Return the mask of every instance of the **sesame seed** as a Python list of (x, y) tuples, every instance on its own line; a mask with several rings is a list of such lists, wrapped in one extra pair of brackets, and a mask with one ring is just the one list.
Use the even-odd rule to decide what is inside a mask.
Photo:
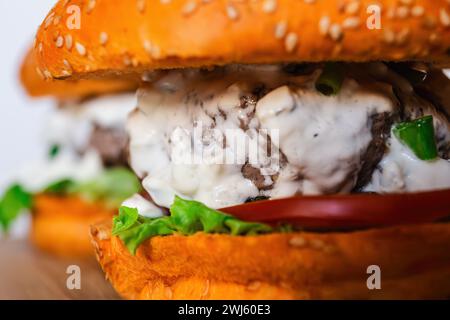
[(67, 69), (72, 70), (72, 67), (68, 60), (64, 59), (63, 62), (64, 65)]
[(330, 26), (329, 32), (330, 36), (333, 40), (338, 41), (342, 39), (343, 35), (342, 28), (339, 24), (335, 23)]
[(404, 19), (408, 17), (409, 15), (409, 8), (405, 6), (401, 6), (397, 8), (396, 12), (396, 16), (401, 19)]
[(143, 45), (144, 48), (147, 53), (153, 58), (159, 58), (161, 53), (159, 47), (151, 42), (150, 40), (144, 40)]
[(54, 16), (53, 23), (54, 25), (58, 25), (60, 23), (61, 19), (61, 17), (60, 16), (56, 16), (55, 18)]
[(267, 13), (271, 13), (275, 11), (277, 6), (277, 4), (276, 0), (265, 0), (263, 3), (263, 8), (262, 6), (263, 11)]
[(247, 290), (251, 291), (255, 291), (259, 289), (261, 287), (261, 283), (259, 281), (255, 281), (251, 283), (247, 286)]
[(85, 56), (86, 54), (86, 49), (81, 43), (77, 42), (75, 43), (75, 47), (77, 51), (81, 56)]
[(66, 70), (62, 70), (61, 73), (62, 76), (67, 77), (71, 75), (71, 73), (70, 72)]
[(49, 27), (53, 20), (53, 18), (55, 14), (53, 11), (45, 20), (44, 23), (44, 29), (47, 29)]
[(306, 240), (302, 237), (297, 237), (299, 236), (295, 237), (294, 237), (289, 240), (289, 245), (293, 246), (294, 247), (304, 247), (306, 244)]
[(450, 25), (450, 16), (444, 8), (442, 8), (439, 15), (441, 24), (445, 27), (449, 27)]
[(313, 4), (317, 1), (315, 0), (304, 0), (304, 3), (309, 4)]
[(196, 10), (197, 6), (196, 2), (194, 1), (188, 1), (183, 8), (182, 11), (183, 14), (186, 15), (193, 13)]
[(360, 5), (358, 1), (352, 1), (346, 5), (345, 10), (346, 14), (350, 15), (354, 15), (354, 14), (358, 13), (359, 9), (360, 9)]
[(105, 32), (101, 32), (99, 36), (100, 43), (101, 45), (105, 45), (107, 43), (108, 39), (108, 34)]
[(323, 16), (319, 21), (319, 31), (321, 35), (326, 35), (328, 34), (331, 22), (329, 17), (327, 16)]
[(56, 43), (55, 44), (57, 48), (61, 48), (64, 44), (64, 38), (62, 36), (58, 36), (56, 40)]
[(205, 287), (202, 293), (202, 297), (206, 297), (208, 295), (209, 291), (210, 283), (209, 279), (207, 279), (205, 285)]
[(345, 19), (342, 24), (342, 27), (345, 29), (352, 29), (357, 28), (360, 24), (360, 19), (357, 17), (352, 17)]
[(229, 3), (226, 7), (226, 11), (227, 15), (231, 20), (235, 20), (238, 19), (238, 15), (239, 16), (238, 12), (234, 6), (230, 4)]
[(65, 37), (65, 41), (66, 47), (69, 51), (72, 47), (72, 43), (73, 44), (72, 40), (72, 36), (70, 35), (66, 35)]
[(400, 4), (401, 3), (405, 5), (410, 5), (415, 1), (413, 0), (400, 0)]
[(38, 50), (41, 54), (43, 50), (43, 45), (41, 41), (38, 45)]
[(49, 70), (47, 70), (47, 69), (43, 71), (43, 74), (46, 79), (51, 79), (52, 77), (52, 75)]
[(285, 39), (285, 48), (287, 52), (293, 52), (296, 47), (298, 42), (298, 38), (297, 34), (296, 34), (292, 32), (288, 33)]
[(277, 39), (281, 39), (285, 36), (287, 29), (287, 22), (285, 21), (279, 21), (275, 26), (275, 38)]
[(160, 0), (160, 3), (163, 4), (168, 4), (172, 1), (170, 0)]
[(87, 4), (86, 11), (88, 14), (91, 13), (94, 8), (96, 4), (96, 0), (89, 0)]
[(423, 15), (425, 10), (424, 11), (424, 7), (420, 6), (416, 5), (418, 6), (414, 6), (411, 10), (411, 12), (412, 16), (417, 17), (419, 17)]

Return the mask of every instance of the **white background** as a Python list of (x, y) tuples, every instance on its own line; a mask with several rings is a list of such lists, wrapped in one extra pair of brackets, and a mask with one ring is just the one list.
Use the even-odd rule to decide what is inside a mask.
[(20, 64), (27, 50), (32, 44), (35, 32), (56, 0), (0, 0), (0, 59), (1, 63), (0, 72), (0, 176), (0, 191), (9, 183), (19, 169), (37, 157), (44, 152), (41, 137), (45, 120), (53, 105), (53, 101), (49, 99), (29, 99), (20, 85), (18, 74)]

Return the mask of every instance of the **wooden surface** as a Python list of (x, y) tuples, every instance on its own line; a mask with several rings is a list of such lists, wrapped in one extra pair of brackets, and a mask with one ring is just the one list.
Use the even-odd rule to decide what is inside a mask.
[[(94, 258), (82, 260), (78, 259), (64, 259), (55, 257), (40, 251), (32, 246), (26, 241), (18, 241), (0, 239), (0, 299), (118, 299), (118, 297), (110, 285), (105, 279), (103, 273)], [(66, 272), (68, 265), (79, 265), (81, 273), (81, 289), (69, 290), (66, 285), (67, 278), (70, 276)]]

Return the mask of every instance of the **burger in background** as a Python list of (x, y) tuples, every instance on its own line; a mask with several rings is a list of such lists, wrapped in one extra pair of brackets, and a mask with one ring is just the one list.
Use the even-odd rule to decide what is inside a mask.
[(132, 80), (120, 81), (71, 81), (67, 82), (45, 81), (45, 76), (37, 70), (33, 52), (29, 52), (21, 68), (21, 80), (28, 94), (34, 97), (53, 96), (57, 101), (57, 105), (44, 130), (44, 143), (48, 151), (45, 159), (31, 163), (27, 163), (18, 174), (15, 182), (5, 192), (0, 203), (0, 220), (3, 230), (7, 232), (13, 221), (23, 212), (29, 210), (32, 214), (31, 241), (39, 247), (47, 251), (64, 256), (93, 256), (88, 233), (90, 225), (113, 215), (124, 199), (140, 190), (139, 182), (127, 165), (128, 151), (128, 138), (124, 127), (128, 112), (134, 108), (136, 103), (135, 95), (132, 90), (137, 85)]

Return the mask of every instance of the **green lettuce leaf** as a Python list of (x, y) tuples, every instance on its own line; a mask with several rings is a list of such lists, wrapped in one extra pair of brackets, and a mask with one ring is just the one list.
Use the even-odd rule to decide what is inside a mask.
[(146, 240), (152, 237), (160, 235), (169, 235), (175, 232), (171, 224), (170, 217), (161, 217), (163, 218), (156, 219), (142, 223), (138, 223), (131, 228), (123, 231), (119, 233), (119, 237), (125, 244), (128, 250), (134, 255), (138, 247)]
[(87, 182), (76, 182), (70, 179), (63, 179), (55, 182), (44, 188), (43, 192), (60, 195), (75, 194), (79, 195), (89, 202), (101, 201), (112, 207), (117, 207), (126, 199), (132, 195), (139, 192), (141, 188), (139, 181), (135, 175), (129, 170), (125, 168), (118, 167), (105, 170), (97, 177)]
[(46, 193), (56, 194), (60, 195), (69, 194), (74, 189), (76, 184), (73, 180), (67, 179), (63, 179), (52, 183), (45, 188), (44, 188), (43, 192)]
[(113, 223), (114, 229), (113, 227), (112, 233), (113, 235), (117, 235), (124, 231), (125, 231), (131, 228), (135, 225), (138, 220), (139, 215), (137, 209), (123, 206), (119, 208), (119, 215), (114, 217), (113, 219)]
[(243, 234), (250, 235), (254, 235), (260, 233), (270, 232), (271, 228), (267, 225), (259, 223), (249, 222), (242, 221), (234, 218), (230, 218), (225, 221), (226, 226), (229, 228), (231, 234), (234, 235), (239, 235)]
[(98, 177), (88, 182), (76, 184), (71, 188), (70, 193), (75, 193), (79, 194), (88, 201), (102, 201), (111, 206), (116, 207), (120, 205), (123, 201), (132, 195), (139, 192), (141, 187), (138, 179), (131, 171), (125, 168), (116, 167), (106, 170)]
[(234, 235), (252, 235), (270, 232), (274, 230), (269, 226), (261, 223), (245, 222), (217, 210), (210, 208), (198, 201), (188, 200), (176, 196), (170, 210), (171, 215), (157, 218), (144, 218), (138, 216), (138, 209), (126, 207), (121, 207), (118, 216), (114, 217), (113, 222), (113, 235), (118, 235), (130, 252), (134, 254), (139, 246), (144, 241), (154, 236), (168, 235), (178, 233), (185, 235), (190, 235), (197, 232), (214, 233), (222, 233)]
[[(140, 192), (141, 188), (140, 183), (136, 176), (129, 170), (125, 168), (118, 167), (105, 170), (97, 177), (87, 182), (80, 183), (69, 179), (63, 179), (54, 182), (43, 188), (41, 192), (50, 194), (61, 195), (71, 195), (76, 194), (91, 202), (100, 201), (111, 207), (118, 207), (125, 200), (134, 194)], [(4, 230), (7, 231), (12, 221), (25, 209), (31, 208), (32, 198), (32, 194), (26, 191), (24, 187), (14, 184), (8, 189), (0, 200), (0, 223)]]
[(32, 204), (32, 196), (19, 185), (15, 184), (8, 188), (0, 200), (0, 223), (3, 230), (7, 231), (11, 224), (13, 220), (17, 218), (24, 210), (31, 208)]

